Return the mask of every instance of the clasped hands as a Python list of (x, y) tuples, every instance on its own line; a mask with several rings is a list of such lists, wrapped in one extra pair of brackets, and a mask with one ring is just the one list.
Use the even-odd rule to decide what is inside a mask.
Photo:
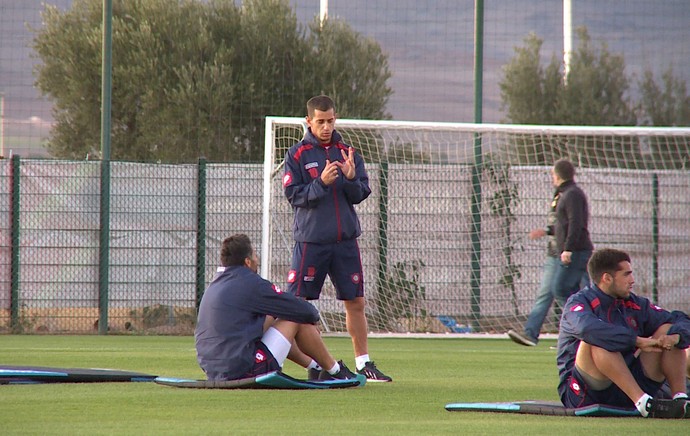
[(670, 335), (662, 335), (656, 338), (651, 338), (637, 337), (636, 345), (641, 351), (648, 352), (659, 352), (671, 350), (680, 340), (680, 336), (677, 334)]

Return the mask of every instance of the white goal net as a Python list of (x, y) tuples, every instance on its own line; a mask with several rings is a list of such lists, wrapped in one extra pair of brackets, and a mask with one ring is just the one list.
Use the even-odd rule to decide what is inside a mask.
[[(359, 240), (364, 268), (369, 328), (375, 332), (503, 332), (509, 328), (521, 328), (532, 307), (538, 289), (546, 251), (545, 240), (530, 241), (526, 236), (531, 229), (544, 226), (553, 192), (549, 171), (554, 161), (565, 156), (577, 164), (576, 180), (588, 195), (590, 206), (590, 232), (596, 249), (606, 246), (624, 249), (632, 255), (636, 281), (635, 290), (668, 309), (690, 310), (690, 269), (687, 262), (690, 252), (690, 128), (634, 128), (372, 121), (340, 119), (335, 125), (345, 142), (355, 147), (364, 157), (372, 191), (371, 196), (356, 208), (364, 231)], [(306, 127), (303, 118), (268, 117), (266, 123), (261, 274), (266, 278), (284, 287), (291, 261), (293, 212), (282, 191), (283, 160), (287, 149), (302, 138)], [(324, 331), (345, 331), (343, 304), (335, 299), (332, 285), (327, 281), (320, 300), (316, 303), (322, 314)], [(552, 313), (543, 327), (545, 332), (556, 332), (557, 313)]]

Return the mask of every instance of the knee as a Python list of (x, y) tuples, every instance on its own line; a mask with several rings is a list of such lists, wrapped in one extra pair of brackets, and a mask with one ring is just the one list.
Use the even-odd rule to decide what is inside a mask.
[(672, 324), (666, 323), (668, 324), (663, 324), (653, 333), (652, 338), (658, 338), (664, 335), (666, 335)]
[(358, 297), (353, 300), (348, 300), (344, 301), (346, 311), (349, 313), (364, 313), (365, 307), (365, 299), (362, 297)]

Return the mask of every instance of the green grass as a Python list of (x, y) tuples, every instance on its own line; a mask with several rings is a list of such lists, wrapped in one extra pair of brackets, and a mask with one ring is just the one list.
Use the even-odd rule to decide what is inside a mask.
[[(453, 402), (494, 402), (536, 399), (556, 401), (557, 376), (553, 341), (543, 341), (535, 348), (520, 347), (507, 340), (483, 339), (408, 339), (370, 338), (370, 352), (381, 368), (395, 378), (392, 384), (368, 384), (363, 388), (303, 391), (261, 390), (200, 390), (171, 388), (151, 383), (0, 385), (0, 431), (3, 435), (18, 434), (144, 434), (148, 435), (167, 434), (297, 434), (422, 435), (455, 434), (547, 435), (562, 434), (687, 434), (688, 422), (623, 418), (582, 418), (444, 411), (445, 404)], [(202, 378), (202, 373), (196, 364), (193, 337), (118, 336), (0, 336), (0, 364), (121, 369), (173, 377)], [(349, 338), (330, 337), (325, 340), (336, 358), (343, 358), (350, 367), (354, 366)], [(289, 362), (284, 369), (286, 373), (303, 379), (305, 371)]]

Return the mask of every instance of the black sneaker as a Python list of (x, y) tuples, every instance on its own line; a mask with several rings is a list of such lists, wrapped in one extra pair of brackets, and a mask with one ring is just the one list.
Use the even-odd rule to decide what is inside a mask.
[(326, 380), (342, 380), (355, 379), (356, 375), (349, 370), (345, 364), (341, 361), (336, 362), (339, 364), (340, 368), (339, 372), (335, 374), (330, 374), (325, 370), (320, 371), (319, 380), (323, 381)]
[(510, 329), (507, 333), (511, 340), (518, 344), (526, 346), (537, 346), (537, 339), (532, 338), (525, 334), (521, 334), (514, 330)]
[(655, 399), (653, 398), (648, 400), (647, 405), (648, 417), (657, 418), (665, 418), (676, 419), (690, 417), (690, 408), (685, 398), (679, 398), (674, 400), (664, 399)]
[(359, 374), (364, 375), (369, 382), (391, 382), (392, 378), (379, 371), (373, 361), (365, 362), (365, 367), (357, 371)]
[(306, 378), (310, 381), (318, 381), (320, 377), (320, 375), (322, 371), (321, 369), (310, 368), (307, 372), (308, 372), (308, 378)]

